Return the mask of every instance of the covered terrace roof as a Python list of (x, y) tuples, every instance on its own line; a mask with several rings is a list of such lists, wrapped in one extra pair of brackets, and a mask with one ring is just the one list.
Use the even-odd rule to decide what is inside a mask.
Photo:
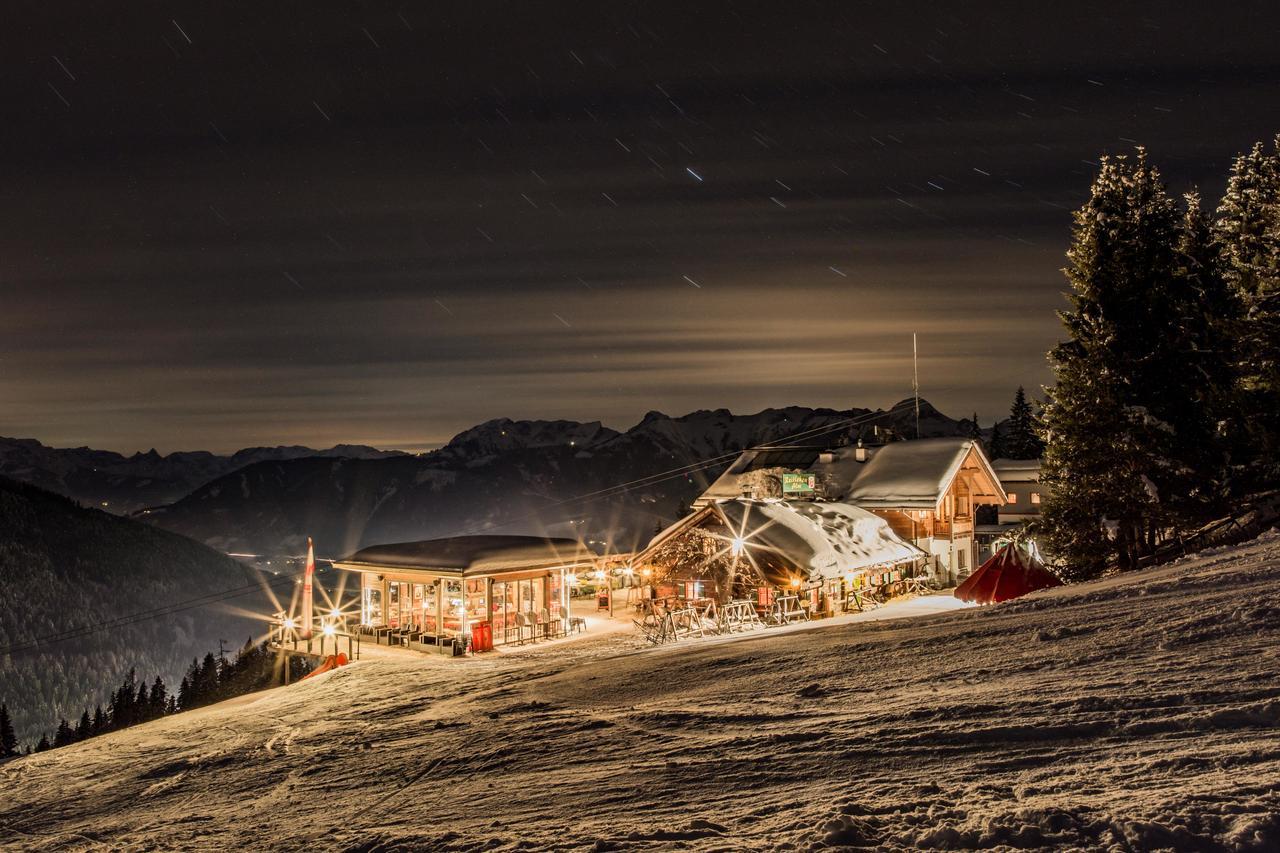
[(461, 575), (483, 575), (498, 572), (590, 565), (597, 556), (576, 540), (530, 536), (478, 535), (369, 546), (333, 564), (339, 568), (354, 570), (403, 569), (455, 573)]

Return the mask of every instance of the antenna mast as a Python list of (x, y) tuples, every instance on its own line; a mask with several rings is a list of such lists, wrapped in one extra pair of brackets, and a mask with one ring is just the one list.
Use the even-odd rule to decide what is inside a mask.
[(920, 416), (919, 393), (918, 370), (918, 357), (917, 334), (913, 331), (913, 391), (915, 411), (915, 428), (916, 438), (920, 439), (920, 431), (919, 420)]

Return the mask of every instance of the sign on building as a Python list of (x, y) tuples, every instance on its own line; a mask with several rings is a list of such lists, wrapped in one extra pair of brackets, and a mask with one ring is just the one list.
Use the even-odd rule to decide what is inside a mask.
[(790, 494), (812, 492), (816, 491), (816, 475), (812, 473), (782, 473), (782, 490), (784, 494)]

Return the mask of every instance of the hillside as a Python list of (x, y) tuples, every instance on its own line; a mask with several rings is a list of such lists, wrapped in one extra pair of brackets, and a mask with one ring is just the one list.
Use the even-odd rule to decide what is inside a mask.
[(1279, 536), (1271, 532), (1253, 543), (1131, 575), (1047, 591), (1005, 605), (883, 622), (874, 611), (846, 624), (709, 639), (647, 650), (626, 634), (460, 661), (391, 651), (314, 680), (171, 718), (0, 766), (8, 796), (0, 804), (0, 826), (21, 850), (89, 845), (237, 849), (328, 849), (357, 851), (584, 850), (970, 849), (1273, 850), (1280, 846), (1280, 684)]
[(176, 501), (207, 482), (254, 463), (312, 457), (343, 458), (382, 458), (401, 454), (357, 445), (340, 445), (324, 451), (296, 446), (246, 448), (230, 455), (218, 455), (204, 451), (180, 452), (162, 455), (153, 450), (126, 456), (118, 453), (88, 448), (51, 448), (35, 440), (0, 437), (0, 475), (33, 485), (116, 514), (127, 514), (144, 507)]
[[(170, 506), (151, 510), (147, 520), (229, 552), (298, 553), (307, 535), (314, 536), (321, 554), (336, 556), (373, 543), (445, 536), (505, 523), (502, 532), (581, 536), (599, 547), (627, 551), (676, 518), (679, 505), (688, 503), (745, 447), (782, 440), (798, 432), (843, 424), (855, 417), (868, 434), (872, 426), (892, 427), (902, 434), (914, 431), (914, 409), (900, 404), (887, 412), (790, 407), (737, 416), (726, 410), (697, 411), (677, 418), (651, 411), (635, 427), (620, 433), (595, 423), (494, 420), (463, 432), (442, 449), (421, 456), (368, 460), (303, 459), (253, 465), (212, 482)], [(584, 502), (569, 499), (687, 466), (711, 464), (682, 477), (644, 484), (615, 497)], [(963, 426), (922, 401), (921, 435), (958, 435)], [(841, 428), (814, 439), (822, 442), (848, 436), (849, 429)]]
[(230, 589), (248, 592), (226, 605), (210, 605), (0, 657), (0, 699), (8, 703), (20, 740), (31, 741), (55, 727), (60, 716), (77, 719), (83, 709), (102, 701), (132, 667), (149, 681), (159, 674), (174, 689), (192, 657), (217, 649), (220, 637), (238, 646), (263, 629), (261, 623), (231, 609), (237, 607), (266, 612), (255, 571), (190, 539), (91, 509), (84, 509), (59, 496), (0, 477), (0, 650), (147, 610)]

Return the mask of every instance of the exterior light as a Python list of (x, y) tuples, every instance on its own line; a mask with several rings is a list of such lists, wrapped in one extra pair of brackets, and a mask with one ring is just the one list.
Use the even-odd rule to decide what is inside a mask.
[(732, 540), (731, 547), (731, 555), (737, 557), (742, 556), (745, 551), (746, 543), (744, 539), (740, 537), (737, 537)]
[(800, 585), (800, 580), (797, 576), (790, 579), (790, 584), (792, 588), (798, 588)]
[(283, 626), (288, 629), (292, 629), (296, 627), (295, 619), (291, 618), (286, 618), (283, 622)]
[(325, 625), (323, 629), (323, 634), (326, 636), (335, 636), (335, 629), (333, 625)]
[(342, 614), (341, 610), (335, 607), (331, 610), (329, 615), (334, 618), (340, 618)]
[(642, 576), (647, 578), (651, 576), (652, 570), (648, 568), (644, 568), (642, 571)]

